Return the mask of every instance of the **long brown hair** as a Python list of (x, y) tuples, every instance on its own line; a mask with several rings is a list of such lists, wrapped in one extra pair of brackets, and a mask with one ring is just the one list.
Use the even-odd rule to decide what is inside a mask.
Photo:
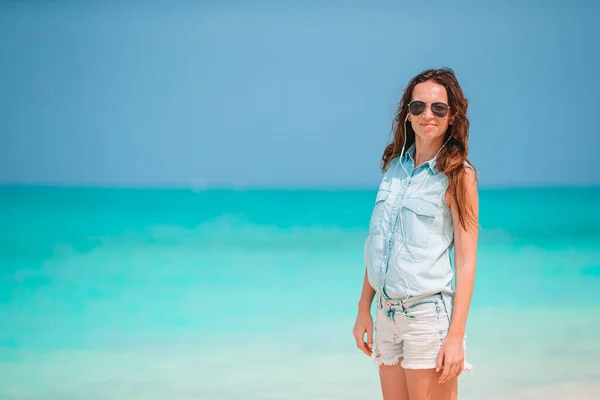
[(465, 176), (465, 160), (472, 167), (478, 185), (477, 170), (467, 159), (468, 149), (468, 140), (470, 123), (467, 117), (468, 100), (465, 96), (453, 70), (448, 68), (426, 70), (414, 77), (407, 85), (397, 110), (392, 126), (393, 140), (385, 149), (382, 158), (382, 171), (386, 171), (391, 161), (400, 154), (406, 134), (405, 152), (415, 141), (415, 133), (410, 123), (404, 123), (408, 113), (408, 105), (412, 99), (413, 91), (417, 84), (428, 81), (432, 81), (445, 87), (447, 92), (453, 125), (449, 125), (444, 137), (444, 142), (448, 141), (440, 151), (436, 159), (436, 168), (447, 175), (449, 182), (448, 190), (453, 200), (453, 205), (457, 207), (460, 222), (466, 230), (466, 218), (475, 226), (478, 225), (466, 192), (463, 188)]

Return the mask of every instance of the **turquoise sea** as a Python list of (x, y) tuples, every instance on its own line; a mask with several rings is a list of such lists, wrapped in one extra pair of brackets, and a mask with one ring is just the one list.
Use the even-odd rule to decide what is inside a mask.
[[(378, 375), (371, 361), (355, 348), (351, 332), (364, 271), (363, 246), (376, 191), (370, 190), (198, 190), (118, 189), (0, 186), (0, 400), (192, 399), (380, 399)], [(585, 188), (480, 189), (480, 240), (475, 292), (468, 327), (467, 355), (475, 370), (460, 377), (460, 399), (598, 399), (600, 382), (600, 187)]]

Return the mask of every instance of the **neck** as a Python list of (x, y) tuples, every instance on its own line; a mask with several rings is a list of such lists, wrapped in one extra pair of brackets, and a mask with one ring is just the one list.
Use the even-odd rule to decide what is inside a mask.
[(417, 167), (423, 163), (428, 161), (435, 157), (441, 147), (443, 143), (443, 137), (437, 138), (432, 141), (424, 140), (417, 136), (415, 139), (415, 150), (414, 157), (415, 167)]

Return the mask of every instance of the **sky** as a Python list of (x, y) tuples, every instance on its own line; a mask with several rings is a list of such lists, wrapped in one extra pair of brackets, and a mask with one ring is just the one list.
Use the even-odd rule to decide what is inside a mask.
[(392, 117), (407, 82), (422, 70), (445, 66), (454, 69), (469, 100), (470, 133), (469, 158), (479, 171), (482, 187), (600, 185), (600, 44), (600, 3), (592, 1), (508, 1), (504, 2), (454, 1), (403, 2), (399, 1), (360, 2), (354, 1), (305, 2), (237, 1), (208, 2), (106, 1), (0, 1), (0, 184), (115, 186), (374, 188), (379, 183), (381, 154), (389, 139)]

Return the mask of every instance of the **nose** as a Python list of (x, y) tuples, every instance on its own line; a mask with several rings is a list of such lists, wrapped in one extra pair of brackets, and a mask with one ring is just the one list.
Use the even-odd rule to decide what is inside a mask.
[(423, 113), (423, 117), (427, 119), (430, 119), (434, 117), (433, 113), (432, 113), (430, 105), (428, 103), (428, 106), (427, 104)]

